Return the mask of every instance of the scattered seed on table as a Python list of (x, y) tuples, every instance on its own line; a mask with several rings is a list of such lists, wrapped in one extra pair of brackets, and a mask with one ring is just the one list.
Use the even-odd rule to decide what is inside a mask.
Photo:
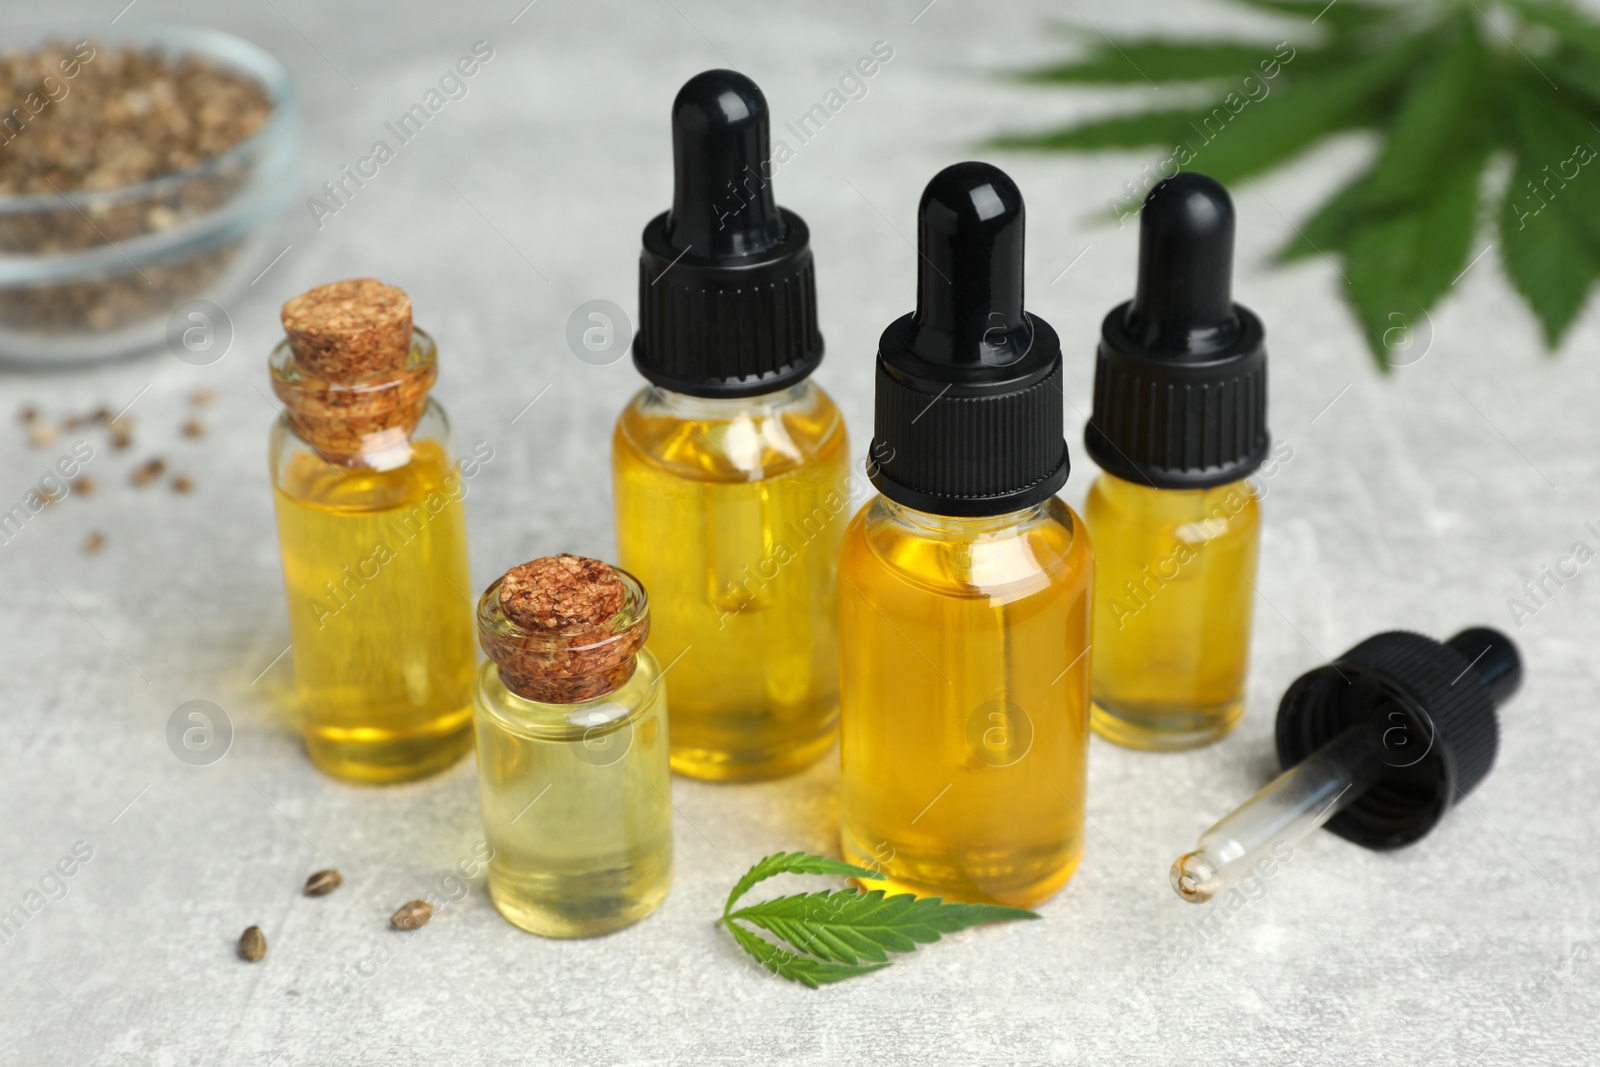
[(165, 461), (156, 456), (133, 470), (130, 476), (133, 485), (142, 487), (150, 484), (159, 478), (165, 473), (166, 467)]
[(25, 424), (32, 424), (38, 417), (38, 408), (32, 404), (25, 404), (18, 410), (18, 417), (21, 422)]
[(305, 896), (319, 897), (328, 894), (342, 884), (343, 879), (341, 873), (335, 869), (324, 869), (316, 872), (309, 876), (304, 886), (303, 892)]
[(184, 436), (190, 438), (198, 438), (204, 435), (205, 431), (204, 424), (197, 419), (190, 419), (183, 423), (181, 429)]
[(426, 924), (431, 918), (433, 910), (431, 905), (421, 900), (414, 900), (402, 905), (391, 917), (391, 926), (398, 930), (414, 930)]
[(28, 435), (30, 443), (35, 447), (44, 447), (54, 442), (58, 436), (58, 428), (53, 424), (36, 420), (31, 422)]
[(100, 531), (93, 531), (86, 537), (81, 550), (86, 554), (91, 555), (99, 553), (103, 548), (105, 544), (105, 537)]
[(202, 388), (194, 392), (191, 397), (191, 402), (197, 406), (206, 406), (212, 403), (217, 396), (213, 390), (206, 388)]
[(92, 479), (87, 476), (81, 476), (70, 483), (72, 490), (84, 495), (91, 495), (96, 487), (96, 483)]
[(187, 474), (176, 474), (171, 481), (171, 487), (174, 492), (185, 494), (192, 492), (194, 488), (194, 482)]
[(267, 942), (259, 926), (253, 925), (246, 928), (240, 937), (237, 950), (240, 957), (252, 963), (260, 960), (267, 952)]

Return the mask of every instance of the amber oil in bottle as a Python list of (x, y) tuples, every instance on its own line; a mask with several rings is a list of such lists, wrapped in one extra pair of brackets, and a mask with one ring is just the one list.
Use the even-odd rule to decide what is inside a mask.
[(834, 744), (838, 711), (836, 569), (838, 547), (850, 510), (845, 426), (832, 400), (808, 378), (823, 356), (808, 230), (799, 216), (776, 206), (771, 182), (767, 102), (752, 81), (732, 71), (714, 69), (691, 78), (676, 97), (672, 117), (675, 169), (674, 206), (645, 227), (640, 278), (640, 327), (634, 363), (651, 385), (636, 396), (617, 422), (613, 443), (613, 477), (620, 562), (652, 591), (654, 620), (650, 646), (673, 679), (672, 765), (679, 773), (711, 780), (760, 780), (796, 771), (815, 761)]
[(359, 783), (397, 782), (423, 777), (453, 765), (470, 747), (473, 634), (461, 479), (445, 415), (428, 393), (438, 374), (433, 338), (412, 326), (410, 302), (402, 291), (365, 278), (319, 287), (283, 305), (286, 337), (269, 361), (274, 391), (286, 406), (271, 435), (271, 465), (303, 736), (312, 763), (336, 778)]
[(1184, 172), (1153, 187), (1141, 211), (1140, 269), (1136, 296), (1105, 317), (1097, 362), (1094, 409), (1085, 437), (1089, 453), (1104, 471), (1087, 495), (1086, 516), (1098, 548), (1092, 723), (1096, 732), (1117, 743), (1140, 749), (1183, 749), (1212, 742), (1233, 730), (1243, 715), (1261, 519), (1258, 496), (1249, 479), (1268, 455), (1265, 333), (1257, 317), (1231, 300), (1234, 210), (1225, 188), (1206, 175)]
[(1027, 907), (1051, 897), (1070, 879), (1082, 854), (1088, 737), (1089, 640), (1093, 560), (1081, 520), (1056, 495), (1069, 473), (1062, 424), (1060, 345), (1050, 325), (1022, 310), (1024, 203), (1010, 177), (986, 163), (963, 163), (940, 172), (923, 193), (919, 217), (920, 268), (917, 311), (890, 324), (879, 344), (873, 481), (881, 494), (858, 513), (845, 534), (840, 561), (841, 735), (841, 840), (845, 860), (884, 873), (872, 887)]

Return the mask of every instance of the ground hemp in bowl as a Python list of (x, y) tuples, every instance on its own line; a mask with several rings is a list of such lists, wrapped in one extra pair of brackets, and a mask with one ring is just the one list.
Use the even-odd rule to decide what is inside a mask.
[[(275, 105), (257, 80), (199, 57), (139, 46), (113, 46), (80, 40), (0, 53), (0, 255), (46, 256), (75, 252), (167, 230), (220, 208), (250, 181), (254, 159), (217, 159), (265, 128)], [(49, 333), (83, 330), (108, 331), (168, 309), (200, 291), (229, 265), (242, 242), (233, 240), (190, 254), (89, 280), (73, 280), (0, 290), (0, 328)], [(123, 196), (68, 200), (68, 195), (123, 190), (169, 175), (175, 179)], [(35, 206), (5, 201), (17, 197), (52, 197)]]

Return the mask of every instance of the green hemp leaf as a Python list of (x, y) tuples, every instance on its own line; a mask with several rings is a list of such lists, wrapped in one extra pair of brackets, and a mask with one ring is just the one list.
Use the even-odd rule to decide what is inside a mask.
[[(1355, 0), (1233, 0), (1238, 4), (1300, 23), (1278, 42), (1081, 38), (1082, 48), (1072, 60), (1020, 73), (1027, 84), (1111, 87), (1160, 94), (1161, 106), (1098, 118), (1053, 130), (999, 136), (994, 146), (1022, 150), (1075, 152), (1156, 148), (1161, 154), (1108, 205), (1120, 223), (1132, 218), (1155, 180), (1181, 169), (1201, 170), (1229, 185), (1275, 169), (1336, 134), (1369, 130), (1379, 142), (1372, 161), (1295, 229), (1295, 237), (1276, 254), (1280, 263), (1318, 256), (1335, 266), (1369, 347), (1383, 369), (1405, 361), (1410, 331), (1494, 245), (1509, 279), (1537, 317), (1547, 349), (1556, 348), (1587, 302), (1600, 267), (1600, 24), (1559, 0), (1427, 0), (1410, 4)], [(1497, 233), (1481, 233), (1491, 218)]]
[[(919, 898), (911, 894), (886, 895), (884, 891), (834, 890), (779, 897), (734, 910), (735, 903), (756, 883), (779, 874), (810, 874), (867, 879), (881, 878), (881, 873), (803, 852), (770, 854), (751, 867), (731, 890), (721, 920), (748, 954), (773, 974), (815, 988), (890, 966), (888, 952), (913, 952), (918, 944), (936, 943), (943, 934), (989, 923), (1040, 918), (1035, 912), (998, 905), (946, 902), (938, 897)], [(748, 923), (780, 939), (776, 944), (738, 923)]]

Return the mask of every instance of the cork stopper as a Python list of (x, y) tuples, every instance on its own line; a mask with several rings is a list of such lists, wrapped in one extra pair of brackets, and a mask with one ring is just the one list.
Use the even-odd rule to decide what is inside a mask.
[(403, 291), (368, 277), (335, 282), (314, 288), (283, 304), (280, 315), (295, 360), (311, 375), (334, 381), (347, 381), (393, 370), (405, 364), (410, 352), (413, 326), (411, 302)]
[(516, 695), (545, 703), (573, 703), (599, 698), (619, 688), (631, 677), (649, 630), (648, 603), (644, 590), (632, 576), (599, 560), (567, 554), (536, 559), (512, 569), (486, 591), (479, 604), (480, 645), (498, 667), (502, 682)]
[(511, 621), (525, 629), (589, 629), (617, 613), (624, 599), (624, 586), (615, 569), (602, 561), (566, 554), (532, 560), (508, 571), (501, 580), (499, 599), (502, 610)]
[(405, 457), (410, 434), (426, 410), (428, 393), (437, 377), (436, 348), (427, 333), (412, 326), (410, 299), (399, 289), (371, 279), (357, 279), (322, 285), (286, 302), (280, 311), (287, 338), (274, 352), (271, 362), (274, 390), (287, 407), (289, 421), (328, 461), (353, 466), (374, 462), (375, 457)]

